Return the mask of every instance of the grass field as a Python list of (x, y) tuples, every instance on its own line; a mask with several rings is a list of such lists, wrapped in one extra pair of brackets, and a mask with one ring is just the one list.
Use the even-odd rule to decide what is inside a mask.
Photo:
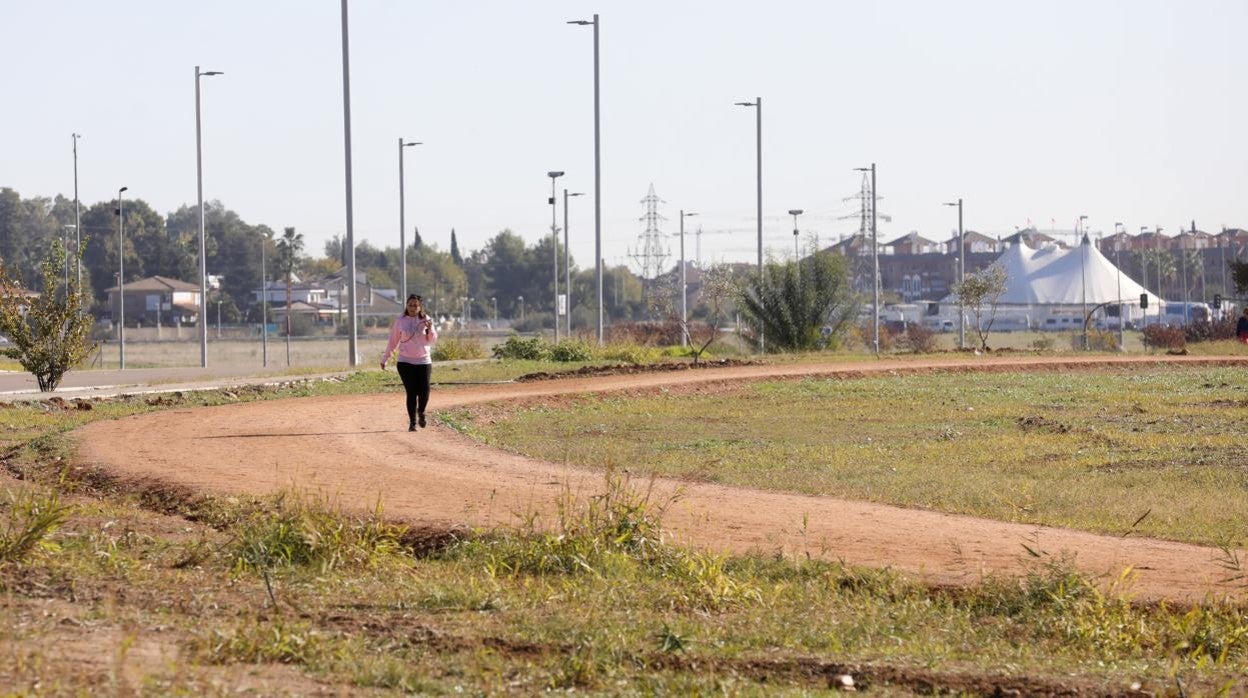
[(1248, 379), (1241, 369), (1136, 368), (1065, 373), (942, 373), (846, 380), (828, 379), (755, 383), (712, 394), (662, 391), (648, 397), (588, 396), (560, 405), (532, 406), (478, 423), (469, 412), (451, 416), (461, 427), (489, 443), (536, 457), (603, 468), (628, 465), (631, 471), (746, 486), (869, 500), (1023, 522), (1056, 525), (1114, 534), (1133, 530), (1140, 534), (1212, 545), (1248, 542), (1243, 513), (1248, 511), (1248, 470), (1244, 467), (1248, 442)]
[[(372, 371), (340, 381), (310, 381), (282, 387), (102, 401), (88, 412), (40, 404), (0, 406), (0, 433), (6, 447), (0, 501), (0, 686), (16, 695), (231, 695), (531, 693), (814, 695), (854, 686), (875, 695), (1117, 695), (1242, 693), (1248, 673), (1248, 630), (1242, 604), (1211, 601), (1191, 608), (1137, 604), (1101, 590), (1059, 560), (1039, 564), (1022, 580), (986, 580), (966, 589), (931, 589), (889, 572), (778, 557), (720, 558), (662, 543), (656, 505), (613, 476), (608, 498), (565, 502), (558, 529), (476, 532), (456, 538), (440, 531), (411, 531), (373, 516), (347, 516), (300, 492), (267, 499), (202, 497), (152, 488), (139, 493), (74, 469), (68, 430), (81, 423), (151, 411), (283, 397), (397, 390), (393, 375)], [(981, 431), (1010, 427), (1010, 403), (1042, 418), (1018, 438), (1071, 437), (1067, 451), (1082, 444), (1071, 401), (1052, 374), (1017, 379), (1004, 390), (960, 376), (933, 375), (966, 394), (946, 397), (941, 419), (925, 426), (906, 413), (921, 399), (903, 379), (758, 384), (748, 391), (754, 400), (777, 406), (797, 400), (834, 422), (842, 401), (882, 404), (858, 430), (838, 432), (867, 455), (881, 446), (891, 415), (911, 421), (904, 439), (920, 450), (981, 440)], [(1193, 429), (1202, 402), (1243, 398), (1244, 381), (1231, 374), (1180, 372), (1140, 377), (1137, 419), (1165, 450), (1176, 432)], [(516, 421), (542, 415), (557, 436), (578, 433), (581, 412), (604, 418), (617, 409), (620, 429), (635, 435), (655, 424), (626, 405), (586, 397), (578, 410), (523, 411)], [(675, 469), (682, 461), (707, 466), (700, 449), (719, 449), (736, 461), (751, 449), (684, 434), (681, 447), (664, 450)], [(506, 363), (464, 366), (457, 374), (465, 381), (503, 378), (569, 366)], [(1092, 386), (1079, 399), (1129, 399), (1105, 383), (1136, 381), (1131, 375), (1087, 376)], [(640, 400), (656, 411), (688, 397)], [(1180, 403), (1177, 422), (1158, 405), (1172, 399)], [(1198, 498), (1188, 504), (1194, 513), (1215, 504)]]

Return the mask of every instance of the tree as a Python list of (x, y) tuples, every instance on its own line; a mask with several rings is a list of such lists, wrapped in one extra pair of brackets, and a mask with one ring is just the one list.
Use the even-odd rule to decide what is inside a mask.
[[(66, 251), (59, 240), (53, 240), (50, 251), (42, 263), (43, 292), (33, 298), (9, 274), (9, 270), (0, 259), (0, 329), (9, 339), (11, 345), (2, 351), (5, 356), (18, 360), (24, 368), (35, 376), (40, 390), (46, 392), (55, 390), (65, 373), (82, 362), (96, 347), (88, 338), (95, 319), (85, 311), (85, 301), (74, 275), (70, 275), (68, 284), (61, 293), (56, 292), (67, 260)], [(77, 254), (69, 262), (76, 264)]]
[(277, 239), (277, 265), (278, 269), (285, 279), (286, 293), (286, 307), (285, 312), (287, 336), (290, 337), (291, 325), (292, 283), (295, 270), (304, 245), (302, 234), (297, 233), (294, 227), (285, 227), (282, 237)]
[(414, 227), (414, 236), (412, 245), (412, 249), (417, 251), (421, 249), (423, 244), (422, 238), (421, 238), (418, 227)]
[(825, 334), (830, 337), (840, 337), (857, 311), (857, 303), (853, 300), (848, 270), (848, 261), (844, 256), (824, 251), (807, 256), (800, 265), (794, 262), (783, 264), (769, 263), (763, 278), (753, 277), (740, 293), (738, 306), (744, 315), (757, 327), (761, 327), (770, 347), (792, 351), (809, 350), (819, 347)]
[(450, 255), (453, 262), (458, 266), (462, 266), (463, 262), (463, 259), (460, 253), (456, 237), (456, 234), (454, 228), (451, 232), (450, 251)]
[(726, 315), (726, 309), (737, 292), (737, 287), (732, 278), (731, 270), (723, 265), (715, 265), (701, 271), (701, 287), (700, 298), (707, 310), (705, 323), (689, 323), (678, 311), (681, 290), (679, 280), (679, 272), (664, 275), (657, 280), (656, 291), (651, 297), (658, 315), (679, 326), (682, 336), (686, 339), (695, 364), (699, 363), (701, 357), (715, 340), (719, 338), (721, 326)]
[(1232, 279), (1237, 293), (1241, 294), (1248, 293), (1248, 261), (1241, 261), (1237, 259), (1228, 262), (1231, 272)]
[[(982, 350), (988, 351), (987, 340), (995, 315), (1000, 297), (1006, 290), (1007, 274), (1003, 267), (995, 263), (984, 269), (966, 276), (964, 280), (953, 284), (952, 289), (964, 306), (969, 307), (975, 316), (975, 328), (980, 340)], [(984, 303), (988, 304), (988, 316), (987, 323), (983, 323)]]

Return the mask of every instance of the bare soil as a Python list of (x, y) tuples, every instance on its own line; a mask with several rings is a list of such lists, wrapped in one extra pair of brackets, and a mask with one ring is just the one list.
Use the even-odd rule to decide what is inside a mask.
[[(506, 526), (535, 515), (552, 521), (560, 497), (568, 492), (588, 497), (603, 489), (602, 473), (523, 457), (485, 446), (431, 420), (429, 428), (409, 434), (401, 396), (387, 394), (264, 401), (210, 408), (172, 410), (88, 425), (76, 432), (78, 465), (140, 489), (154, 485), (205, 494), (265, 494), (289, 489), (328, 497), (347, 510), (373, 510), (380, 502), (387, 516), (415, 523), (426, 530)], [(899, 569), (933, 585), (967, 585), (986, 577), (1021, 575), (1037, 564), (1029, 549), (1050, 557), (1073, 556), (1074, 565), (1110, 584), (1130, 568), (1130, 594), (1142, 600), (1200, 601), (1208, 597), (1243, 596), (1245, 582), (1227, 582), (1223, 550), (1159, 540), (1110, 536), (845, 500), (662, 479), (647, 481), (643, 472), (632, 473), (634, 486), (651, 487), (657, 503), (675, 499), (663, 521), (676, 542), (714, 551), (780, 553), (840, 560), (849, 564)], [(525, 404), (555, 397), (607, 391), (643, 391), (666, 387), (715, 389), (716, 384), (812, 376), (851, 377), (937, 371), (1065, 371), (1107, 366), (1248, 365), (1248, 358), (1175, 356), (1171, 357), (1032, 358), (992, 356), (829, 364), (730, 366), (716, 369), (581, 377), (435, 391), (430, 412), (505, 400)]]

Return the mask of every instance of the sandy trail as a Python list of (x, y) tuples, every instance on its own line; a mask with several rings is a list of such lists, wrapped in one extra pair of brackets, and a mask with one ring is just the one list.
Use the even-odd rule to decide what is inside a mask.
[[(601, 473), (526, 458), (483, 446), (449, 429), (432, 426), (415, 434), (407, 432), (400, 395), (387, 394), (266, 401), (210, 408), (174, 410), (90, 424), (77, 432), (79, 461), (126, 480), (159, 481), (207, 493), (269, 493), (284, 489), (326, 493), (347, 509), (370, 509), (382, 500), (386, 515), (434, 526), (489, 526), (513, 523), (529, 512), (549, 516), (566, 487), (584, 495), (602, 490)], [(1117, 537), (838, 499), (660, 479), (654, 483), (656, 497), (663, 500), (680, 489), (682, 495), (663, 520), (678, 541), (723, 552), (778, 551), (839, 559), (853, 565), (890, 566), (933, 584), (970, 584), (987, 574), (1020, 574), (1028, 563), (1024, 545), (1052, 554), (1073, 553), (1076, 566), (1111, 582), (1128, 566), (1136, 571), (1131, 590), (1138, 598), (1195, 601), (1210, 595), (1243, 594), (1245, 582), (1226, 583), (1221, 550), (1150, 539)], [(492, 401), (765, 378), (947, 370), (1070, 370), (1093, 365), (1248, 365), (1244, 357), (1132, 357), (1087, 359), (976, 358), (780, 366), (753, 366), (481, 386), (436, 391), (431, 411)]]

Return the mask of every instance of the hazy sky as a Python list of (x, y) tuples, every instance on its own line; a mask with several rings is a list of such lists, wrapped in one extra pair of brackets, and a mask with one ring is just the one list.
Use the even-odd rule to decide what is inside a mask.
[[(531, 241), (550, 230), (548, 169), (566, 170), (560, 186), (593, 194), (592, 29), (564, 23), (601, 14), (602, 196), (604, 256), (613, 264), (637, 247), (643, 198), (651, 182), (665, 201), (666, 232), (676, 232), (678, 208), (700, 212), (686, 227), (733, 231), (702, 237), (703, 259), (754, 259), (754, 112), (732, 103), (762, 96), (765, 244), (777, 255), (792, 254), (790, 207), (807, 210), (800, 226), (826, 242), (857, 229), (849, 196), (859, 189), (858, 166), (878, 164), (883, 241), (913, 231), (945, 240), (957, 218), (942, 202), (964, 197), (967, 228), (1000, 235), (1028, 223), (1068, 228), (1084, 213), (1092, 230), (1160, 224), (1170, 232), (1194, 218), (1202, 230), (1248, 226), (1248, 54), (1242, 43), (1248, 5), (1244, 0), (1043, 2), (927, 0), (906, 2), (605, 0), (601, 2), (355, 0), (350, 7), (355, 232), (380, 247), (398, 244), (397, 138), (424, 141), (406, 156), (407, 222), (445, 250), (453, 226), (465, 252), (507, 227)], [(318, 255), (327, 239), (346, 230), (339, 1), (1, 0), (4, 110), (0, 111), (0, 183), (26, 196), (72, 194), (71, 132), (79, 132), (80, 193), (86, 203), (111, 198), (122, 185), (164, 213), (195, 200), (194, 65), (227, 74), (203, 80), (205, 199), (218, 199), (250, 222), (300, 229)], [(581, 268), (593, 264), (593, 200), (572, 200), (572, 252)]]

